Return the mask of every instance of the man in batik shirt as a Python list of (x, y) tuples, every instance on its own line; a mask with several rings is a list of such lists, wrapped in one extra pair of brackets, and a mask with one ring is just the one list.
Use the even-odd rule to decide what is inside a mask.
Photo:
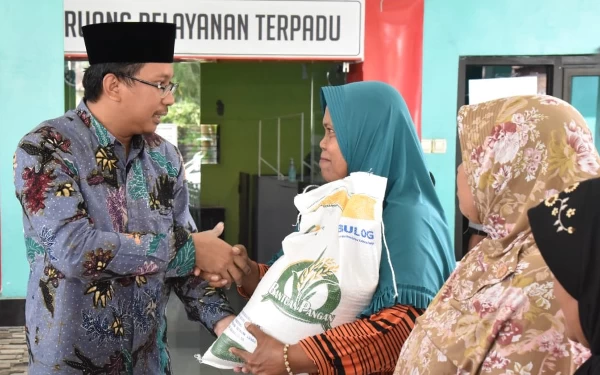
[(27, 341), (29, 348), (29, 375), (66, 374), (170, 374), (165, 311), (172, 289), (185, 305), (189, 319), (199, 322), (212, 333), (220, 334), (233, 318), (233, 312), (224, 294), (192, 275), (193, 268), (241, 277), (234, 261), (233, 248), (218, 238), (219, 230), (198, 233), (188, 210), (188, 197), (182, 159), (178, 149), (153, 132), (173, 102), (176, 85), (172, 83), (175, 28), (173, 24), (113, 23), (86, 26), (83, 30), (90, 66), (83, 78), (85, 97), (76, 109), (58, 118), (44, 122), (25, 136), (18, 145), (14, 162), (16, 194), (23, 207), (25, 242), (31, 269), (26, 302)]

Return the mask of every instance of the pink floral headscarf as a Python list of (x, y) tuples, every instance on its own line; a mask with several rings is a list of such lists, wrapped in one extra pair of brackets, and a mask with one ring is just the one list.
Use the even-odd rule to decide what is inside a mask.
[(549, 96), (519, 96), (463, 107), (459, 111), (458, 121), (463, 163), (481, 220), (489, 236), (466, 255), (416, 325), (404, 346), (396, 370), (396, 374), (422, 373), (426, 374), (541, 373), (573, 373), (574, 361), (584, 359), (584, 351), (576, 357), (569, 353), (569, 345), (564, 333), (564, 319), (552, 293), (553, 279), (532, 235), (526, 211), (544, 200), (549, 204), (558, 198), (557, 192), (574, 187), (576, 182), (600, 175), (600, 158), (593, 145), (591, 135), (582, 116), (569, 104)]
[(492, 101), (476, 105), (464, 106), (459, 111), (458, 122), (463, 162), (480, 216), (481, 221), (492, 240), (514, 239), (515, 235), (529, 227), (526, 221), (526, 210), (548, 197), (576, 182), (600, 175), (600, 159), (594, 145), (591, 134), (583, 118), (576, 109), (564, 101), (548, 96), (522, 96)]
[(463, 163), (474, 197), (480, 220), (489, 236), (478, 245), (488, 264), (498, 263), (498, 267), (486, 267), (487, 272), (463, 275), (480, 286), (501, 278), (515, 269), (524, 238), (530, 235), (530, 228), (526, 213), (528, 209), (577, 182), (600, 175), (600, 159), (585, 121), (579, 112), (568, 103), (550, 96), (519, 96), (491, 101), (475, 105), (464, 106), (459, 110), (458, 127)]

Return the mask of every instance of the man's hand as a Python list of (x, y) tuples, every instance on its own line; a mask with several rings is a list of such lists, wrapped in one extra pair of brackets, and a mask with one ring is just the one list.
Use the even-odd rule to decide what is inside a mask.
[[(238, 244), (234, 246), (234, 262), (238, 269), (242, 271), (244, 275), (242, 279), (242, 283), (237, 284), (237, 286), (246, 286), (250, 280), (247, 278), (256, 279), (258, 284), (258, 265), (253, 261), (249, 259), (247, 251), (244, 245)], [(221, 288), (227, 286), (227, 280), (222, 278), (217, 274), (211, 273), (195, 268), (194, 272), (195, 276), (199, 276), (210, 283), (209, 285), (216, 288)]]
[(215, 334), (219, 337), (229, 325), (236, 317), (235, 315), (230, 315), (222, 319), (215, 324), (214, 329)]
[(240, 253), (240, 249), (231, 246), (218, 237), (223, 231), (224, 227), (224, 223), (220, 223), (211, 230), (198, 233), (192, 233), (192, 236), (196, 252), (196, 268), (194, 273), (198, 275), (198, 269), (206, 273), (218, 275), (225, 280), (227, 287), (232, 281), (241, 286), (243, 276), (245, 272), (250, 272), (249, 268), (241, 270), (237, 266), (233, 256)]

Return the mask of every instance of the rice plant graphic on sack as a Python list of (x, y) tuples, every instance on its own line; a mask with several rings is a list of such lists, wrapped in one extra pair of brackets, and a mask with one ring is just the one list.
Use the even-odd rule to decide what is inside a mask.
[(300, 214), (299, 230), (287, 236), (282, 242), (283, 254), (269, 269), (257, 287), (247, 304), (233, 322), (202, 356), (195, 357), (203, 363), (221, 369), (231, 369), (241, 365), (241, 360), (230, 353), (229, 348), (236, 347), (252, 353), (256, 347), (256, 340), (245, 328), (244, 324), (249, 321), (259, 326), (264, 332), (285, 343), (294, 344), (302, 339), (357, 319), (358, 314), (368, 306), (378, 283), (382, 246), (382, 210), (387, 178), (364, 172), (357, 172), (343, 179), (326, 184), (313, 190), (296, 196), (294, 202)]

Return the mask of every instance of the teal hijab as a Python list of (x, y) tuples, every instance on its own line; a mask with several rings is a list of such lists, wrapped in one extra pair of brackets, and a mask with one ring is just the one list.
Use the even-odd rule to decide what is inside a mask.
[[(452, 272), (456, 264), (448, 226), (439, 200), (434, 188), (410, 114), (402, 97), (393, 87), (381, 82), (359, 82), (340, 86), (323, 87), (321, 91), (321, 101), (323, 110), (328, 107), (341, 151), (348, 165), (348, 172), (370, 172), (388, 179), (383, 212), (384, 232), (394, 272), (394, 279), (386, 250), (383, 244), (379, 276), (379, 283), (370, 305), (361, 315), (369, 316), (385, 308), (398, 304), (409, 305), (423, 309), (427, 307)], [(397, 288), (397, 297), (395, 291), (394, 282)]]

